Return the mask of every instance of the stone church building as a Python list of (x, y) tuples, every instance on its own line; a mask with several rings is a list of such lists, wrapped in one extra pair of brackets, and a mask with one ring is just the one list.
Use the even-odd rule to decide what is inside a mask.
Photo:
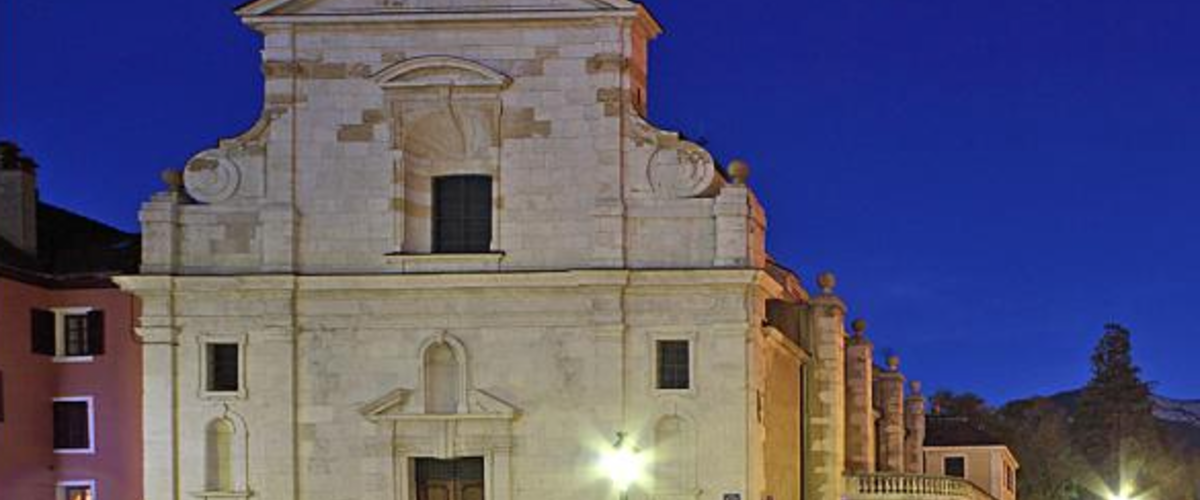
[[(264, 108), (256, 125), (164, 175), (169, 188), (142, 205), (143, 253), (141, 274), (117, 279), (143, 302), (138, 332), (144, 343), (145, 499), (480, 500), (607, 499), (619, 494), (601, 465), (614, 449), (631, 448), (643, 464), (626, 493), (636, 499), (798, 500), (872, 496), (873, 472), (920, 473), (924, 399), (907, 396), (897, 366), (877, 368), (863, 336), (846, 334), (845, 306), (833, 293), (833, 275), (823, 275), (813, 293), (765, 252), (766, 216), (747, 183), (750, 168), (737, 161), (723, 168), (701, 147), (646, 120), (648, 45), (662, 29), (644, 7), (626, 0), (255, 0), (236, 10), (243, 22), (263, 36)], [(967, 489), (946, 488), (942, 497), (969, 497)]]

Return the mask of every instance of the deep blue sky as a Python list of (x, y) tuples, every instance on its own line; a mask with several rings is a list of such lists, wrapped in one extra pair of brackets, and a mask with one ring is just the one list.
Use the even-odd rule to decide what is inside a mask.
[[(1120, 321), (1134, 330), (1135, 357), (1163, 394), (1200, 398), (1200, 292), (1200, 28), (1200, 3), (1193, 0), (897, 0), (779, 1), (656, 0), (648, 3), (668, 30), (652, 47), (651, 117), (659, 124), (701, 137), (723, 161), (740, 156), (752, 162), (753, 183), (770, 214), (770, 246), (776, 255), (810, 279), (821, 269), (836, 270), (853, 315), (868, 318), (876, 345), (903, 355), (905, 371), (930, 387), (976, 391), (994, 402), (1079, 386), (1089, 377), (1088, 354), (1106, 322)], [(17, 140), (40, 164), (44, 199), (134, 230), (138, 204), (160, 186), (157, 173), (251, 124), (260, 108), (259, 41), (230, 11), (241, 0), (80, 2), (8, 0), (0, 9), (0, 137)]]

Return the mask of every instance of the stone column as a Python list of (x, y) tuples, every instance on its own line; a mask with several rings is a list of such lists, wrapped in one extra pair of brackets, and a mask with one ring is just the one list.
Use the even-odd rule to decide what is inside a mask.
[(923, 474), (925, 470), (924, 464), (923, 445), (926, 427), (925, 419), (926, 411), (926, 398), (922, 395), (920, 381), (910, 381), (910, 393), (905, 399), (905, 426), (906, 430), (905, 447), (905, 471), (912, 474)]
[(847, 342), (846, 356), (846, 471), (859, 473), (874, 472), (876, 465), (876, 439), (875, 432), (872, 378), (873, 372), (873, 343), (865, 336), (866, 322), (859, 318), (852, 323), (854, 334)]
[(824, 273), (817, 278), (823, 292), (811, 300), (812, 307), (810, 336), (814, 360), (809, 369), (809, 380), (806, 396), (810, 410), (807, 424), (808, 470), (805, 498), (812, 500), (841, 500), (844, 490), (845, 450), (845, 411), (846, 345), (845, 322), (846, 306), (833, 292), (837, 280), (832, 273)]
[(875, 389), (879, 394), (881, 416), (879, 442), (879, 470), (883, 472), (905, 472), (904, 461), (905, 425), (904, 414), (904, 377), (899, 371), (899, 356), (890, 356), (887, 361), (887, 368), (878, 374), (875, 383)]

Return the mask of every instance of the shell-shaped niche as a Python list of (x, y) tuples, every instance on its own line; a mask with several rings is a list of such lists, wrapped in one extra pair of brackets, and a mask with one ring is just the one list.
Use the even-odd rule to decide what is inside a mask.
[(208, 150), (197, 155), (190, 160), (184, 170), (184, 186), (189, 196), (198, 201), (205, 203), (218, 203), (229, 199), (236, 194), (241, 184), (242, 178), (241, 167), (220, 150)]

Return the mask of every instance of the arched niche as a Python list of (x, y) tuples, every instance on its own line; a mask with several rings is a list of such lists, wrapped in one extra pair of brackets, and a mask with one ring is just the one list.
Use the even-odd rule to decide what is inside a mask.
[(652, 469), (654, 490), (657, 496), (676, 497), (696, 492), (696, 455), (694, 427), (689, 419), (679, 415), (667, 415), (662, 417), (655, 423), (654, 430), (653, 462)]
[(420, 347), (419, 354), (421, 362), (420, 381), (422, 412), (428, 414), (456, 414), (468, 412), (468, 376), (467, 351), (461, 341), (449, 334), (443, 333), (426, 340)]
[(248, 434), (245, 423), (239, 415), (227, 409), (222, 415), (212, 418), (204, 428), (204, 490), (194, 495), (200, 497), (245, 498), (251, 495), (247, 482), (248, 474)]
[[(501, 148), (500, 120), (502, 115), (501, 92), (511, 83), (508, 77), (477, 62), (451, 57), (437, 56), (413, 58), (395, 64), (376, 74), (376, 81), (384, 89), (391, 120), (394, 167), (394, 218), (396, 251), (406, 254), (423, 254), (432, 252), (433, 180), (441, 176), (464, 175), (484, 175), (492, 178), (493, 214), (498, 207)], [(499, 251), (498, 217), (493, 216), (491, 251)]]

